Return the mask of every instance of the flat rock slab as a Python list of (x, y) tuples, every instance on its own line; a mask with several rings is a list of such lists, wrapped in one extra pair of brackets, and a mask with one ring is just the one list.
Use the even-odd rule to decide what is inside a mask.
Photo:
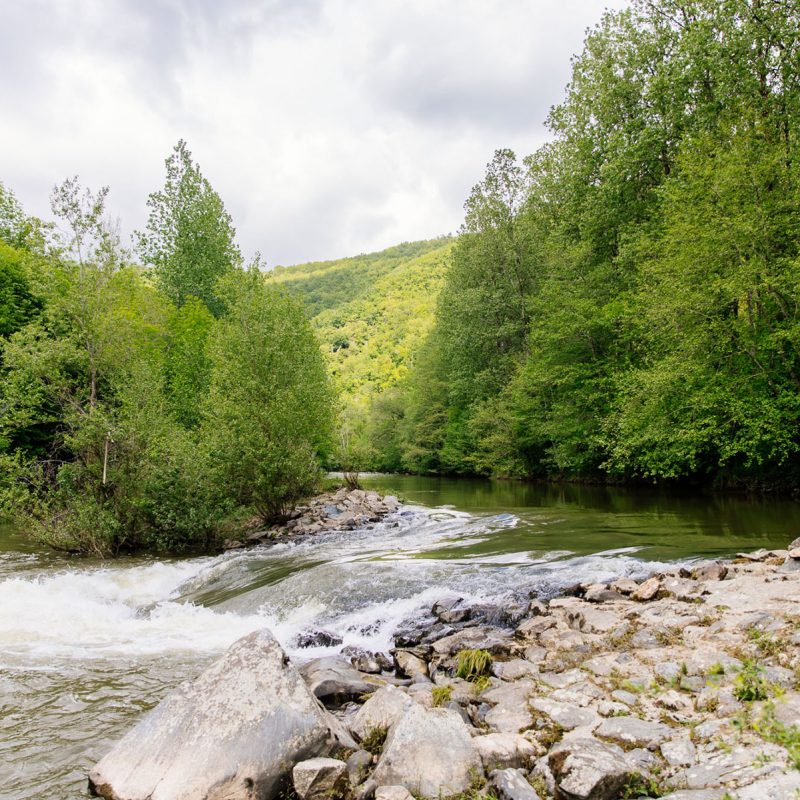
[(627, 746), (640, 747), (654, 749), (674, 735), (674, 729), (663, 723), (649, 721), (629, 716), (606, 718), (594, 732), (599, 737), (621, 743)]
[(458, 714), (445, 708), (428, 710), (414, 704), (390, 730), (381, 757), (372, 777), (378, 785), (402, 785), (417, 797), (436, 798), (460, 794), (468, 789), (476, 771), (481, 772), (482, 765), (468, 728)]
[(197, 678), (184, 683), (171, 692), (132, 729), (89, 773), (90, 788), (106, 800), (206, 800), (211, 797), (238, 800), (274, 797), (293, 764), (324, 751), (330, 737), (329, 716), (319, 704), (270, 632), (264, 629), (242, 638)]
[(444, 637), (433, 643), (433, 649), (438, 655), (451, 656), (463, 649), (484, 649), (493, 653), (504, 652), (513, 636), (510, 632), (491, 626), (479, 626), (471, 628), (466, 628)]

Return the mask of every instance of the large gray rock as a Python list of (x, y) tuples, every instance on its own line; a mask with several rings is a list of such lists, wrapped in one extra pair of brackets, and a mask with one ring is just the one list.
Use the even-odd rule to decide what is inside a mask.
[(329, 715), (323, 710), (270, 632), (264, 629), (242, 638), (197, 678), (181, 684), (144, 717), (89, 773), (91, 790), (108, 800), (248, 800), (273, 798), (294, 763), (325, 751), (330, 737)]
[(375, 800), (413, 800), (413, 797), (409, 791), (403, 786), (393, 785), (395, 786), (382, 786), (377, 788), (375, 792)]
[(404, 692), (394, 686), (387, 686), (380, 689), (371, 696), (358, 711), (349, 723), (350, 731), (361, 740), (372, 730), (388, 730), (413, 706), (418, 704)]
[(632, 772), (624, 753), (620, 747), (600, 742), (590, 737), (566, 739), (554, 746), (548, 754), (548, 764), (555, 778), (560, 797), (564, 800), (610, 800), (616, 798)]
[(403, 785), (415, 796), (435, 798), (460, 794), (468, 789), (475, 771), (481, 771), (480, 758), (470, 736), (469, 730), (458, 714), (446, 709), (427, 710), (414, 704), (390, 730), (379, 762), (372, 776), (378, 785)]
[(328, 656), (308, 662), (301, 667), (300, 672), (314, 695), (327, 705), (334, 707), (372, 692), (381, 686), (386, 685), (386, 681), (376, 676), (369, 676), (359, 672), (345, 659), (339, 656)]
[(331, 800), (344, 794), (347, 787), (347, 765), (339, 760), (323, 757), (306, 760), (295, 765), (292, 771), (294, 789), (300, 800)]

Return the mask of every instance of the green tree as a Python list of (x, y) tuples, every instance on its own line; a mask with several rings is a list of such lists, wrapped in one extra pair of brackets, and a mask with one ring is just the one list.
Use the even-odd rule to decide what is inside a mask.
[(332, 424), (332, 399), (322, 353), (301, 306), (279, 289), (266, 286), (258, 270), (231, 274), (223, 283), (226, 313), (216, 324), (208, 344), (211, 361), (211, 383), (203, 430), (216, 468), (221, 493), (227, 493), (236, 504), (253, 508), (263, 519), (280, 518), (296, 501), (313, 490), (320, 475), (320, 457), (330, 449)]
[(180, 140), (166, 161), (166, 181), (163, 189), (150, 195), (147, 204), (150, 210), (145, 232), (137, 232), (138, 251), (144, 263), (151, 266), (158, 286), (179, 308), (191, 297), (200, 298), (216, 316), (223, 309), (215, 287), (219, 279), (241, 263), (241, 254), (235, 242), (235, 232), (231, 218), (222, 201), (193, 160), (185, 141)]

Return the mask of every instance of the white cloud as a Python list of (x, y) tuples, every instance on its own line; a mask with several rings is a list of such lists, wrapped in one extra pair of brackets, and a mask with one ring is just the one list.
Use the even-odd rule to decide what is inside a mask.
[(283, 0), (202, 0), (65, 0), (58, 2), (0, 0), (0, 100), (5, 110), (0, 132), (0, 180), (14, 190), (29, 212), (48, 216), (48, 193), (54, 183), (77, 172), (86, 186), (111, 185), (110, 207), (129, 231), (144, 224), (146, 195), (163, 183), (163, 161), (178, 138), (185, 138), (203, 170), (232, 213), (245, 254), (259, 250), (270, 264), (342, 256), (457, 230), (464, 200), (495, 148), (509, 146), (526, 155), (543, 142), (547, 135), (542, 123), (550, 106), (559, 101), (569, 76), (571, 55), (580, 49), (585, 28), (599, 20), (605, 4), (590, 0)]

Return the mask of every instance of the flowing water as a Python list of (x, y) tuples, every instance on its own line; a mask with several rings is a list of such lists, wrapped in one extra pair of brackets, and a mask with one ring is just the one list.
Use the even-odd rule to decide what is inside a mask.
[(406, 504), (401, 512), (372, 528), (217, 556), (181, 559), (126, 559), (109, 563), (61, 558), (30, 545), (19, 532), (0, 528), (0, 798), (85, 798), (86, 772), (113, 741), (173, 686), (196, 672), (240, 636), (268, 625), (297, 660), (332, 653), (340, 648), (297, 649), (295, 636), (307, 629), (322, 628), (338, 633), (346, 644), (386, 651), (402, 621), (424, 614), (437, 599), (448, 594), (495, 600), (534, 592), (545, 597), (574, 582), (643, 574), (664, 563), (731, 554), (739, 550), (782, 546), (800, 534), (800, 505), (785, 501), (758, 502), (720, 496), (680, 497), (657, 493), (578, 487), (545, 487), (518, 483), (379, 476), (366, 479), (368, 487), (399, 494)]

